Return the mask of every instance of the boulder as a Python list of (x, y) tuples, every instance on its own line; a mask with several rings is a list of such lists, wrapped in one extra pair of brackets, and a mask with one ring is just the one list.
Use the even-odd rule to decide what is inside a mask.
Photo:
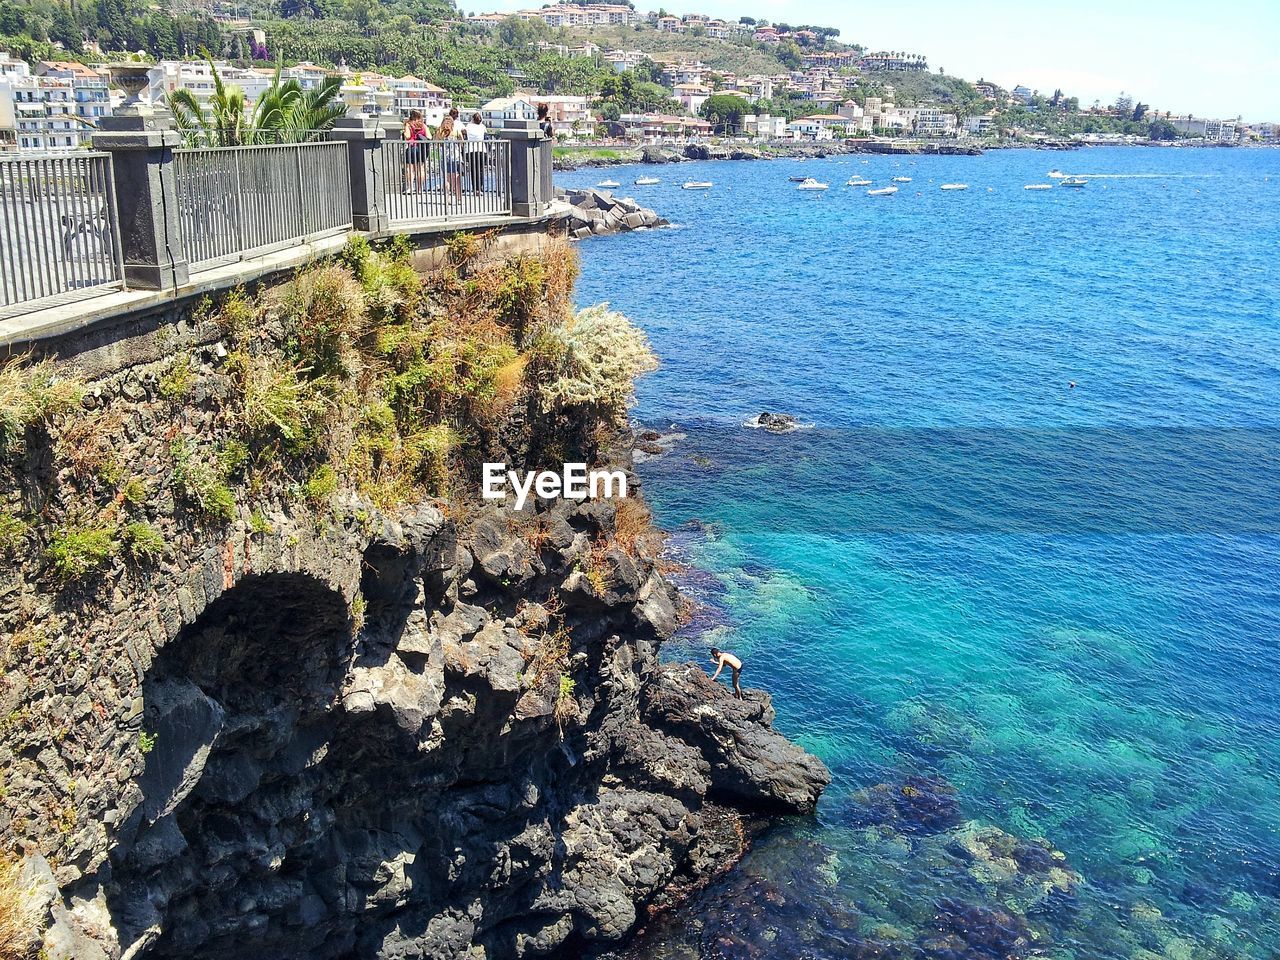
[(714, 683), (698, 664), (664, 665), (648, 680), (642, 693), (642, 715), (646, 723), (699, 749), (710, 766), (711, 797), (750, 808), (805, 814), (813, 813), (819, 796), (830, 781), (830, 774), (823, 763), (770, 728), (773, 712), (768, 694), (750, 690), (743, 701), (735, 698), (728, 686)]
[(797, 418), (787, 414), (763, 412), (758, 415), (756, 422), (759, 427), (772, 432), (782, 433), (794, 430), (798, 424)]

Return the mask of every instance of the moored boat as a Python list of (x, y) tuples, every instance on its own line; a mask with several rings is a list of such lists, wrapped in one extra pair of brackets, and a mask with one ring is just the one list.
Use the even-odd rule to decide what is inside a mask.
[(856, 176), (851, 178), (847, 182), (847, 186), (858, 187), (871, 186), (872, 180)]
[(643, 177), (636, 178), (634, 182), (635, 185), (654, 185), (662, 182), (659, 178), (648, 176), (641, 176)]
[(682, 184), (682, 189), (689, 190), (701, 190), (710, 189), (713, 185), (713, 183), (708, 181), (689, 181)]
[(1034, 191), (1047, 190), (1052, 190), (1054, 185), (1037, 183), (1038, 184), (1028, 184), (1024, 186), (1024, 190)]
[(599, 182), (596, 186), (600, 188), (617, 188), (621, 185), (618, 181), (607, 179)]
[(797, 185), (797, 190), (814, 191), (822, 191), (827, 190), (829, 185), (821, 182), (813, 178), (806, 178)]
[(897, 193), (899, 188), (894, 186), (890, 186), (882, 188), (867, 191), (867, 196), (889, 196)]
[(947, 183), (941, 185), (941, 190), (948, 191), (962, 191), (968, 189), (968, 184), (962, 183)]
[(1087, 185), (1088, 180), (1078, 177), (1068, 177), (1060, 180), (1059, 185), (1063, 187), (1082, 188)]
[(904, 183), (910, 183), (912, 178), (904, 176), (897, 176), (892, 178), (893, 182)]

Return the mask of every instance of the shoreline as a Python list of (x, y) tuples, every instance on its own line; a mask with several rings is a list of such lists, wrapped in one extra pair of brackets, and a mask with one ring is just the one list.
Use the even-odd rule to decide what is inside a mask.
[(1183, 149), (1238, 149), (1239, 145), (1221, 144), (1190, 144), (1149, 141), (1134, 143), (1073, 143), (1065, 141), (1042, 144), (1014, 143), (971, 146), (948, 142), (922, 141), (833, 141), (826, 144), (809, 142), (800, 143), (774, 142), (761, 147), (741, 144), (691, 144), (682, 148), (652, 144), (629, 146), (600, 145), (557, 149), (573, 151), (553, 156), (553, 171), (566, 172), (582, 169), (634, 165), (657, 165), (712, 160), (739, 160), (768, 161), (792, 159), (820, 159), (836, 156), (980, 156), (992, 151), (1025, 150), (1060, 153), (1109, 147)]

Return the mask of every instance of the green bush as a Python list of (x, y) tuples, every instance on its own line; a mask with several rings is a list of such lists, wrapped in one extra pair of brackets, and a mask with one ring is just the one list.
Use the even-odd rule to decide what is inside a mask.
[(77, 378), (58, 372), (53, 363), (47, 360), (31, 363), (29, 356), (19, 356), (0, 367), (0, 456), (19, 452), (23, 449), (26, 431), (29, 427), (48, 422), (54, 418), (76, 410), (83, 398), (83, 386)]
[(188, 354), (184, 353), (174, 358), (166, 373), (161, 376), (158, 384), (160, 395), (165, 399), (171, 401), (180, 401), (185, 399), (190, 393), (195, 384), (196, 374), (193, 358)]
[(30, 529), (28, 524), (8, 511), (0, 510), (0, 554), (8, 554), (14, 552), (23, 544)]
[(198, 451), (188, 440), (178, 439), (171, 446), (174, 463), (171, 481), (176, 493), (205, 519), (227, 521), (234, 517), (236, 507), (234, 495), (227, 485), (224, 477), (208, 463), (201, 459)]
[(64, 584), (74, 582), (98, 571), (110, 560), (118, 554), (120, 548), (118, 527), (112, 524), (100, 525), (64, 527), (55, 533), (49, 546), (45, 552), (45, 559), (54, 578)]
[(140, 521), (131, 523), (125, 526), (122, 532), (122, 541), (124, 548), (129, 555), (138, 560), (152, 558), (158, 556), (166, 550), (166, 544), (162, 536), (150, 523)]
[(657, 368), (657, 360), (650, 347), (646, 336), (623, 315), (601, 304), (580, 311), (567, 322), (545, 334), (536, 345), (550, 371), (539, 379), (538, 391), (544, 410), (567, 406), (584, 406), (597, 408), (615, 422), (624, 422), (627, 407), (634, 395), (636, 377)]
[(326, 463), (318, 468), (303, 485), (303, 495), (315, 507), (323, 506), (336, 494), (338, 487), (338, 475), (332, 466)]
[(318, 427), (328, 407), (317, 383), (306, 378), (304, 369), (271, 355), (254, 356), (238, 350), (228, 361), (229, 367), (238, 380), (242, 420), (254, 439), (265, 442), (277, 437), (285, 441), (294, 450), (304, 449), (314, 442), (314, 432)]

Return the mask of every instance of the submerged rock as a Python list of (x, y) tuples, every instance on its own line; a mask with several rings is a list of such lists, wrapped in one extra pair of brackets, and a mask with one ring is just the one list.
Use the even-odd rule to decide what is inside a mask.
[(938, 833), (960, 824), (959, 804), (955, 788), (940, 777), (909, 776), (899, 784), (879, 784), (857, 795), (851, 817), (855, 824), (862, 825), (870, 824), (887, 825), (902, 833), (913, 834), (929, 834)]

